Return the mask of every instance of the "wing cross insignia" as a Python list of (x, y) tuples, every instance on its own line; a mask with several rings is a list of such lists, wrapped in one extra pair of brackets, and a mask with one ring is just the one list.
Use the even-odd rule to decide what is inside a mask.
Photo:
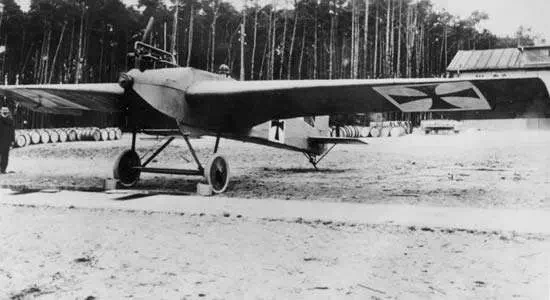
[(463, 81), (459, 82), (452, 82), (410, 85), (394, 85), (373, 87), (373, 89), (379, 93), (403, 111), (405, 112), (428, 111), (476, 110), (486, 110), (491, 108), (486, 98), (474, 84), (468, 81)]

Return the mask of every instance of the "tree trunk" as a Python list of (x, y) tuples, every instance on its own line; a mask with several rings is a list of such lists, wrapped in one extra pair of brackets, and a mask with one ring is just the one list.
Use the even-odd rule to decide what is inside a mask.
[(268, 32), (267, 37), (267, 41), (266, 39), (265, 44), (268, 46), (266, 55), (268, 55), (267, 58), (266, 75), (266, 79), (269, 80), (270, 78), (271, 70), (270, 72), (271, 64), (271, 52), (273, 51), (271, 42), (272, 38), (272, 31), (274, 12), (273, 14), (274, 8), (274, 1), (273, 3), (273, 7), (272, 5), (271, 10), (269, 13), (269, 18), (267, 30)]
[(305, 47), (305, 43), (306, 29), (304, 25), (302, 36), (301, 48), (299, 61), (298, 68), (298, 79), (301, 79), (301, 74), (304, 52)]
[(245, 80), (245, 75), (244, 60), (245, 54), (244, 56), (245, 44), (245, 38), (246, 12), (246, 7), (243, 7), (242, 18), (240, 34), (240, 80), (243, 81)]
[(210, 65), (209, 70), (212, 72), (216, 71), (215, 70), (215, 52), (216, 32), (216, 24), (218, 15), (219, 5), (218, 1), (215, 1), (214, 4), (215, 6), (213, 12), (213, 20), (211, 26), (211, 46), (210, 61)]
[(363, 77), (366, 78), (368, 77), (368, 32), (369, 12), (369, 0), (365, 0), (365, 10), (364, 29), (363, 50)]
[(289, 51), (288, 55), (287, 74), (287, 79), (291, 79), (292, 69), (291, 70), (292, 64), (292, 57), (294, 48), (296, 32), (298, 19), (298, 5), (297, 1), (295, 1), (294, 18), (294, 23), (292, 33), (291, 42)]
[(30, 58), (34, 49), (34, 44), (35, 46), (34, 42), (29, 48), (27, 55), (26, 55), (21, 68), (19, 72), (22, 76), (24, 76), (27, 65)]
[(411, 6), (407, 5), (406, 21), (405, 30), (405, 76), (410, 79), (410, 67), (409, 63), (410, 51), (410, 41), (409, 43), (410, 38), (410, 34), (411, 28), (410, 30), (411, 24), (411, 20), (410, 22), (411, 16)]
[(280, 58), (279, 75), (278, 79), (283, 79), (284, 59), (285, 55), (286, 41), (286, 37), (288, 21), (288, 17), (286, 13), (284, 12), (283, 11), (284, 17), (282, 42), (280, 43), (282, 44), (281, 49)]
[(47, 45), (46, 44), (45, 58), (43, 71), (41, 81), (41, 83), (46, 83), (49, 69), (49, 56), (50, 52), (51, 38), (52, 32), (51, 27), (48, 32)]
[(41, 77), (43, 69), (43, 59), (46, 45), (47, 35), (47, 29), (46, 27), (43, 33), (43, 37), (40, 50), (39, 49), (38, 59), (36, 60), (35, 67), (36, 69), (34, 73), (34, 80), (36, 84), (40, 84), (41, 82)]
[(386, 21), (386, 34), (385, 43), (384, 64), (384, 68), (383, 72), (386, 78), (389, 76), (391, 64), (390, 63), (391, 58), (390, 49), (390, 43), (391, 21), (391, 1), (393, 0), (387, 0), (388, 4), (387, 6)]
[[(171, 45), (171, 52), (175, 57), (177, 54), (177, 31), (178, 27), (179, 11), (180, 2), (181, 1), (177, 0), (175, 2), (175, 9), (173, 19), (173, 23)], [(178, 61), (178, 59), (175, 60)]]
[(276, 12), (274, 9), (273, 16), (271, 40), (271, 46), (270, 59), (269, 76), (268, 80), (273, 80), (274, 78), (274, 63), (275, 59), (276, 39), (276, 27), (277, 17)]
[(257, 43), (257, 33), (258, 25), (257, 27), (258, 15), (258, 11), (259, 11), (258, 7), (255, 7), (254, 18), (254, 25), (253, 44), (252, 55), (251, 59), (250, 78), (252, 80), (254, 79), (254, 75), (255, 67), (254, 69), (255, 63), (255, 55)]
[(378, 61), (379, 33), (379, 7), (378, 3), (375, 2), (375, 44), (374, 48), (373, 67), (373, 74), (374, 78), (378, 78), (378, 66), (377, 61)]
[(38, 76), (40, 68), (41, 62), (41, 55), (40, 57), (41, 52), (38, 48), (36, 51), (35, 58), (34, 70), (33, 71), (34, 76), (33, 80), (35, 84), (39, 83), (38, 80)]
[(330, 25), (329, 46), (329, 71), (328, 78), (331, 79), (333, 78), (333, 72), (334, 52), (334, 48), (335, 28), (335, 24), (336, 6), (334, 0), (330, 2), (329, 2), (332, 6), (333, 11), (330, 11)]
[(359, 41), (360, 43), (359, 36), (360, 36), (359, 31), (360, 30), (359, 23), (358, 0), (352, 0), (352, 24), (351, 51), (351, 78), (355, 79), (358, 77), (359, 55)]
[(65, 31), (66, 30), (67, 22), (65, 22), (62, 28), (58, 44), (56, 48), (56, 49), (52, 63), (52, 67), (50, 73), (48, 81), (48, 83), (51, 83), (54, 72), (56, 68), (55, 67), (58, 55), (60, 49), (62, 44)]
[(71, 74), (73, 66), (74, 52), (74, 38), (76, 25), (76, 21), (73, 21), (72, 25), (69, 50), (68, 57), (68, 58), (66, 62), (66, 70), (64, 70), (65, 74), (66, 77), (64, 81), (68, 82), (70, 75), (68, 76), (66, 75)]
[(350, 50), (350, 78), (354, 78), (355, 58), (355, 52), (354, 54), (355, 46), (355, 42), (356, 32), (355, 34), (356, 26), (356, 2), (355, 0), (351, 0), (352, 9), (351, 12), (351, 36), (350, 41), (351, 39)]
[[(265, 43), (264, 44), (264, 51), (261, 62), (259, 73), (258, 75), (259, 79), (262, 79), (263, 75), (263, 71), (265, 62), (266, 57), (267, 58), (268, 50), (268, 46), (271, 43), (267, 42)], [(266, 73), (266, 78), (267, 78), (267, 74)], [(269, 31), (270, 33), (270, 28)], [(269, 72), (265, 72), (267, 73)]]
[(398, 0), (399, 2), (399, 12), (398, 31), (398, 37), (397, 56), (397, 67), (396, 65), (397, 73), (397, 77), (401, 77), (401, 42), (402, 16), (402, 0)]
[(186, 66), (189, 67), (192, 53), (193, 40), (194, 36), (194, 5), (192, 2), (190, 9), (190, 19), (189, 23), (188, 42), (187, 51)]
[[(103, 65), (103, 60), (105, 44), (105, 30), (106, 29), (102, 28), (102, 37), (100, 40), (100, 48), (101, 46), (100, 53), (100, 57), (98, 75), (98, 81), (96, 82), (100, 82), (102, 81)], [(102, 21), (102, 26), (104, 25)]]
[(353, 79), (357, 79), (359, 75), (359, 71), (360, 43), (361, 42), (360, 37), (360, 26), (359, 7), (358, 0), (354, 1), (356, 7), (355, 12), (356, 10), (355, 25), (355, 34), (354, 41), (355, 39), (354, 48), (354, 70)]
[(315, 6), (315, 14), (314, 27), (315, 25), (314, 32), (314, 42), (313, 46), (314, 54), (313, 76), (313, 79), (317, 79), (318, 57), (317, 45), (318, 43), (318, 8), (319, 7)]
[(82, 7), (81, 21), (80, 23), (79, 42), (79, 46), (77, 54), (77, 63), (75, 75), (75, 83), (77, 84), (79, 83), (82, 71), (82, 54), (83, 42), (84, 36), (83, 38), (84, 25), (85, 9), (86, 8)]
[[(395, 73), (395, 66), (394, 62), (395, 54), (395, 3), (392, 3), (392, 8), (390, 14), (391, 14), (390, 21), (390, 59), (389, 63), (390, 67), (390, 77), (394, 77)], [(390, 0), (391, 3), (394, 0)]]

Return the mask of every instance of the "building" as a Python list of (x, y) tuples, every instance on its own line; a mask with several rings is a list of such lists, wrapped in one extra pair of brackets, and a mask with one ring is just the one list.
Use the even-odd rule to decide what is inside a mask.
[(504, 77), (521, 74), (530, 74), (544, 72), (550, 72), (550, 45), (544, 46), (536, 46), (499, 49), (459, 51), (457, 53), (447, 68), (447, 72), (453, 77), (470, 78), (499, 77)]
[[(550, 45), (535, 46), (500, 49), (458, 51), (447, 68), (448, 76), (468, 79), (489, 78), (503, 78), (513, 76), (537, 76), (543, 78), (547, 85), (550, 83)], [(531, 101), (508, 101), (489, 112), (480, 111), (444, 113), (437, 117), (460, 120), (475, 127), (482, 128), (517, 128), (550, 129), (550, 104), (547, 98), (542, 97)]]

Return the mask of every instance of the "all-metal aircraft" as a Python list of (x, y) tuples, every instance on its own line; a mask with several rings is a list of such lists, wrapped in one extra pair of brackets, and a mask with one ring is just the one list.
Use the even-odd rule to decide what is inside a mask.
[[(549, 98), (548, 90), (550, 79), (549, 73), (540, 73), (539, 76), (477, 79), (443, 78), (430, 78), (355, 80), (303, 80), (237, 81), (223, 74), (216, 74), (188, 67), (178, 67), (172, 54), (138, 41), (135, 46), (137, 65), (157, 64), (169, 67), (145, 70), (137, 68), (121, 75), (118, 83), (94, 84), (26, 85), (0, 86), (0, 93), (33, 110), (48, 113), (77, 115), (85, 111), (117, 112), (124, 111), (132, 122), (132, 142), (130, 148), (121, 153), (114, 166), (114, 176), (124, 186), (135, 186), (142, 172), (205, 176), (215, 193), (220, 193), (226, 190), (229, 180), (229, 165), (226, 159), (217, 153), (221, 137), (303, 152), (314, 166), (330, 150), (329, 145), (360, 142), (356, 139), (329, 137), (328, 115), (347, 113), (400, 111), (405, 112), (430, 112), (480, 110), (491, 110), (510, 101), (530, 101)], [(171, 119), (174, 126), (182, 135), (197, 165), (197, 169), (190, 170), (148, 167), (149, 163), (172, 141), (173, 136), (142, 162), (136, 151), (136, 133), (141, 132), (151, 133), (150, 126), (160, 119)], [(189, 140), (189, 135), (210, 135), (216, 137), (213, 155), (203, 167)], [(170, 135), (174, 130), (152, 132)]]

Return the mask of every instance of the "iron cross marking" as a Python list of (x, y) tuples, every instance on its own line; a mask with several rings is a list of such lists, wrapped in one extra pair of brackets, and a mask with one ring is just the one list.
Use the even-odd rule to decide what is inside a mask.
[(469, 88), (464, 90), (445, 94), (436, 94), (436, 88), (440, 85), (436, 84), (431, 85), (417, 86), (406, 87), (408, 88), (416, 90), (421, 92), (425, 94), (424, 96), (412, 96), (392, 95), (388, 95), (391, 97), (399, 104), (403, 104), (416, 101), (423, 99), (429, 98), (432, 100), (432, 104), (429, 110), (444, 109), (460, 109), (461, 107), (456, 106), (449, 103), (442, 98), (447, 97), (456, 97), (473, 98), (481, 100), (480, 98), (473, 88)]
[(273, 120), (272, 122), (271, 120), (271, 127), (276, 127), (276, 130), (275, 134), (274, 139), (278, 141), (280, 140), (279, 132), (280, 130), (284, 130), (284, 121), (277, 120)]

